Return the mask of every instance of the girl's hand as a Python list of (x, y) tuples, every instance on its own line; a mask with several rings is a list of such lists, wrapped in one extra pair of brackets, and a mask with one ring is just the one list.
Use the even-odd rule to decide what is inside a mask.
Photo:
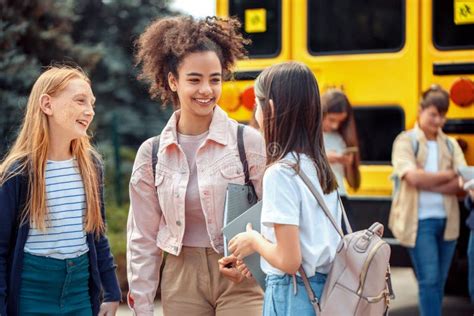
[(98, 316), (115, 316), (117, 312), (117, 310), (119, 306), (119, 302), (105, 302), (101, 304), (100, 309)]
[(241, 283), (244, 278), (244, 275), (240, 273), (240, 272), (237, 267), (237, 263), (238, 261), (236, 257), (232, 255), (229, 256), (221, 258), (218, 262), (219, 266), (219, 270), (222, 275), (228, 279), (235, 283)]
[(240, 233), (230, 240), (229, 245), (229, 249), (233, 254), (236, 257), (241, 260), (251, 254), (255, 252), (255, 241), (262, 236), (256, 231), (252, 230), (252, 226), (249, 222), (246, 227), (246, 232)]
[(243, 261), (241, 260), (237, 260), (236, 265), (236, 267), (242, 275), (249, 279), (253, 278), (253, 277), (250, 271)]

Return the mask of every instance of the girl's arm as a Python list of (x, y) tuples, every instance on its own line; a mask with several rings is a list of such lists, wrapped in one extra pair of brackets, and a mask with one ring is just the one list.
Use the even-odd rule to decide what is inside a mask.
[(406, 172), (403, 178), (410, 185), (422, 190), (437, 192), (436, 189), (440, 187), (448, 184), (453, 181), (457, 181), (457, 174), (453, 170), (449, 170), (436, 172), (427, 172), (421, 169), (417, 169)]
[(433, 186), (429, 191), (440, 193), (444, 194), (453, 195), (463, 192), (462, 188), (459, 184), (459, 180), (457, 176), (449, 181), (437, 186)]
[(260, 234), (252, 229), (251, 225), (248, 223), (246, 232), (236, 235), (229, 243), (229, 250), (240, 260), (253, 253), (257, 252), (272, 266), (288, 274), (295, 274), (301, 265), (302, 261), (299, 238), (299, 230), (298, 226), (290, 225), (275, 224), (274, 227), (276, 240), (275, 244), (268, 241)]
[(236, 236), (230, 241), (229, 248), (240, 260), (253, 252), (258, 252), (273, 266), (287, 273), (295, 273), (301, 264), (302, 260), (299, 239), (299, 231), (300, 209), (301, 197), (300, 188), (296, 180), (295, 170), (283, 164), (274, 164), (265, 171), (263, 182), (262, 214), (261, 217), (262, 225), (274, 227), (275, 236), (275, 243), (270, 242), (257, 232), (251, 229), (251, 225), (247, 227), (247, 231)]
[(130, 199), (130, 207), (127, 226), (127, 273), (129, 288), (128, 299), (129, 305), (137, 315), (148, 315), (152, 316), (154, 312), (154, 300), (160, 277), (160, 269), (162, 261), (162, 250), (156, 246), (156, 240), (162, 215), (155, 186), (151, 160), (152, 144), (151, 139), (143, 144), (138, 150), (134, 165), (129, 187)]
[(6, 305), (6, 301), (8, 293), (7, 274), (7, 269), (8, 259), (10, 255), (12, 246), (12, 240), (17, 236), (12, 236), (18, 228), (14, 228), (17, 224), (18, 211), (18, 201), (17, 201), (20, 183), (19, 176), (15, 176), (0, 186), (0, 210), (1, 214), (0, 229), (0, 315), (7, 315)]
[[(97, 256), (98, 268), (102, 286), (104, 293), (104, 302), (117, 302), (116, 307), (121, 300), (121, 293), (116, 274), (116, 265), (113, 256), (111, 252), (109, 242), (104, 232), (98, 239), (94, 238)], [(103, 166), (99, 166), (100, 186), (100, 199), (101, 213), (104, 223), (106, 222), (105, 209), (103, 186), (104, 181), (103, 172)]]

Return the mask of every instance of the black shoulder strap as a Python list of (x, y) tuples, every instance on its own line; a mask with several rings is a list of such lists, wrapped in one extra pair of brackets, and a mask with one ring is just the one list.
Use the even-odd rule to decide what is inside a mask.
[(245, 175), (245, 184), (248, 184), (250, 181), (249, 171), (247, 158), (246, 155), (243, 136), (243, 132), (245, 127), (245, 125), (239, 124), (238, 126), (237, 135), (237, 139), (239, 155), (241, 162), (243, 166), (243, 170)]
[(160, 135), (158, 135), (154, 137), (152, 141), (152, 163), (153, 177), (155, 180), (156, 176), (156, 172), (157, 156), (158, 151), (160, 143)]

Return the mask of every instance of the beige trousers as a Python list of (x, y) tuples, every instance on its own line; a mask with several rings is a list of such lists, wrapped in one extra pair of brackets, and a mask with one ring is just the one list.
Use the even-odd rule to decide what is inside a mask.
[(263, 292), (254, 280), (246, 279), (239, 284), (234, 283), (220, 274), (219, 270), (218, 261), (222, 256), (210, 248), (201, 248), (183, 247), (179, 256), (168, 255), (163, 269), (161, 285), (161, 296), (164, 316), (184, 315), (207, 316), (211, 315), (222, 316), (235, 316), (239, 315), (252, 316), (262, 316)]

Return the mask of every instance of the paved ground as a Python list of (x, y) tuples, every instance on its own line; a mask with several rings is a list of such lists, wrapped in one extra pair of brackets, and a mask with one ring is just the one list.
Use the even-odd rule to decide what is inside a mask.
[[(417, 306), (418, 300), (418, 294), (415, 276), (410, 268), (392, 268), (393, 280), (393, 285), (396, 296), (396, 299), (392, 302), (390, 316), (415, 316), (419, 315)], [(474, 316), (474, 305), (471, 305), (467, 298), (461, 297), (449, 297), (445, 297), (443, 308), (443, 315), (448, 316)], [(132, 314), (125, 305), (120, 307), (118, 316), (127, 316)], [(163, 315), (161, 310), (161, 306), (159, 302), (157, 302), (155, 310), (155, 315), (159, 316)]]

